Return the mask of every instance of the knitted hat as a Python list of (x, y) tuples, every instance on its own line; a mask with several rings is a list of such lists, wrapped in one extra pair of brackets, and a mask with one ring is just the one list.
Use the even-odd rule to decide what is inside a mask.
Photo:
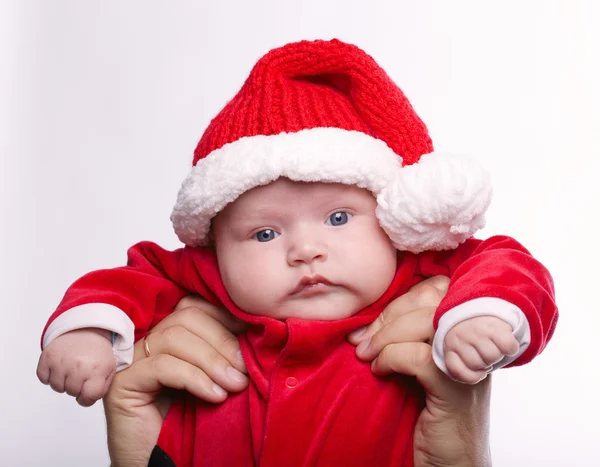
[(171, 218), (176, 233), (181, 241), (190, 246), (206, 245), (211, 220), (216, 214), (246, 191), (282, 177), (305, 182), (335, 182), (355, 185), (369, 190), (376, 196), (378, 205), (376, 213), (381, 225), (398, 249), (416, 253), (427, 250), (453, 249), (484, 226), (484, 214), (492, 197), (488, 175), (467, 158), (434, 153), (426, 127), (416, 114), (404, 94), (370, 56), (355, 46), (336, 40), (292, 43), (270, 51), (257, 62), (240, 91), (209, 124), (194, 153), (193, 168), (182, 184)]

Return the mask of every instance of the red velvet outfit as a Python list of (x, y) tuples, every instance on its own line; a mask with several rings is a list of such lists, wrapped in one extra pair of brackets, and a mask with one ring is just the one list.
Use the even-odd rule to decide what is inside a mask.
[(64, 311), (85, 303), (106, 303), (122, 309), (135, 323), (136, 340), (169, 314), (181, 298), (193, 291), (215, 304), (225, 306), (234, 314), (250, 324), (249, 330), (239, 339), (250, 377), (249, 387), (241, 393), (232, 395), (221, 405), (209, 404), (183, 393), (177, 398), (164, 422), (157, 444), (177, 466), (354, 466), (413, 466), (413, 429), (423, 406), (424, 392), (414, 379), (399, 375), (382, 378), (373, 375), (369, 365), (356, 359), (355, 348), (344, 339), (348, 333), (374, 320), (390, 302), (427, 277), (445, 275), (451, 278), (450, 289), (435, 314), (435, 326), (442, 314), (459, 304), (478, 297), (499, 297), (519, 307), (527, 317), (531, 333), (531, 345), (512, 366), (527, 363), (542, 351), (553, 332), (557, 317), (552, 280), (547, 270), (518, 243), (509, 237), (497, 236), (483, 242), (472, 238), (451, 252), (399, 253), (397, 272), (390, 287), (378, 301), (350, 318), (336, 321), (278, 320), (245, 314), (231, 302), (220, 278), (214, 251), (207, 248), (185, 248), (170, 252), (148, 242), (139, 243), (128, 251), (128, 267), (91, 272), (73, 284), (48, 324)]

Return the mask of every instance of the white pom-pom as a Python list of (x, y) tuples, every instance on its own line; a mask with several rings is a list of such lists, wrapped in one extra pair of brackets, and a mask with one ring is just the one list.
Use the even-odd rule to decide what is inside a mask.
[(446, 250), (455, 248), (471, 236), (485, 225), (485, 213), (491, 201), (492, 191), (489, 174), (475, 163), (472, 159), (462, 156), (434, 153), (421, 156), (418, 163), (400, 169), (378, 196), (377, 216), (381, 225), (399, 250), (417, 253), (429, 250)]

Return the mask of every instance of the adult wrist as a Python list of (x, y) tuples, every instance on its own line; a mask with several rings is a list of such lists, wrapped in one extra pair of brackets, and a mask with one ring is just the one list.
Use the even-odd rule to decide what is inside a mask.
[(489, 381), (484, 381), (476, 387), (468, 387), (469, 391), (462, 393), (468, 397), (459, 404), (463, 407), (458, 410), (450, 410), (437, 407), (431, 407), (425, 410), (424, 417), (415, 431), (414, 458), (415, 467), (492, 467), (489, 439)]
[(151, 435), (146, 431), (142, 418), (132, 411), (127, 407), (119, 407), (115, 401), (111, 401), (113, 405), (105, 399), (104, 403), (107, 426), (107, 440), (109, 456), (111, 461), (111, 467), (147, 467), (149, 460), (152, 448), (155, 445), (157, 436)]
[(425, 451), (421, 450), (417, 459), (415, 459), (415, 467), (492, 467), (491, 455), (488, 442), (483, 447), (476, 442), (466, 446), (470, 442), (464, 439), (463, 444), (464, 450), (461, 454), (457, 452), (453, 455), (443, 456), (429, 454)]

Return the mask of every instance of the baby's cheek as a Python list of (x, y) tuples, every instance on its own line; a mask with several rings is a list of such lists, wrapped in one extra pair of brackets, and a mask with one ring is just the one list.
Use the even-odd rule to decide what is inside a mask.
[(379, 244), (379, 249), (375, 252), (366, 253), (353, 264), (347, 264), (345, 273), (351, 276), (355, 276), (354, 280), (361, 284), (362, 292), (366, 301), (365, 306), (374, 302), (382, 296), (387, 290), (392, 282), (397, 270), (397, 250), (392, 251)]
[(268, 268), (261, 268), (260, 266), (250, 267), (250, 262), (239, 263), (238, 267), (223, 267), (221, 275), (224, 286), (235, 305), (245, 312), (252, 314), (268, 315), (270, 310), (275, 307), (274, 297), (283, 287), (281, 274), (275, 274)]
[(235, 305), (241, 309), (248, 312), (256, 308), (256, 302), (259, 297), (256, 298), (257, 290), (265, 290), (265, 286), (260, 287), (260, 284), (255, 283), (252, 274), (238, 274), (231, 274), (223, 277), (224, 286)]

